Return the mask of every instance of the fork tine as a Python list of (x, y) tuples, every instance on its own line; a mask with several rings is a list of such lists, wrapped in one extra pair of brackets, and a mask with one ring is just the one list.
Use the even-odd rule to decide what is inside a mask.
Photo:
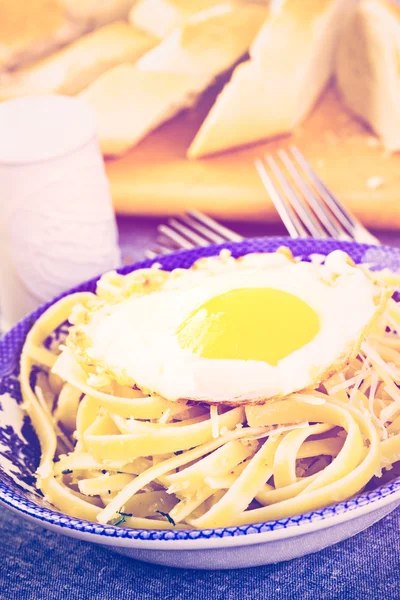
[[(350, 239), (345, 230), (325, 207), (313, 190), (308, 184), (303, 175), (298, 170), (289, 155), (284, 150), (280, 150), (279, 155), (285, 166), (299, 190), (300, 190), (305, 200), (314, 212), (323, 226), (331, 237), (342, 239)], [(312, 212), (308, 209), (308, 212), (311, 216)], [(319, 227), (323, 232), (324, 230), (320, 225)], [(326, 233), (321, 237), (327, 237)], [(314, 214), (312, 219), (315, 219)]]
[(146, 250), (145, 250), (144, 254), (146, 258), (151, 259), (155, 258), (161, 254), (158, 251), (157, 253), (157, 249), (151, 250), (153, 249), (148, 249)]
[(175, 231), (167, 225), (159, 225), (158, 231), (181, 248), (188, 249), (194, 248), (196, 246), (191, 242), (189, 241), (179, 233)]
[[(290, 203), (302, 222), (306, 227), (312, 236), (316, 238), (326, 238), (327, 236), (324, 230), (302, 199), (295, 191), (292, 185), (286, 177), (272, 156), (268, 156), (267, 161), (270, 167), (285, 193), (288, 198)], [(282, 156), (279, 151), (278, 155), (281, 159), (287, 169), (286, 156), (282, 151)]]
[(222, 236), (225, 239), (222, 241), (242, 241), (243, 237), (226, 227), (220, 224), (213, 219), (196, 210), (188, 210), (188, 215), (201, 223), (208, 228)]
[(181, 223), (175, 219), (168, 220), (168, 225), (184, 235), (189, 241), (194, 243), (197, 246), (203, 247), (209, 245), (209, 242), (194, 231), (185, 225)]
[(171, 252), (175, 251), (180, 248), (177, 243), (169, 238), (162, 234), (158, 234), (156, 241), (158, 245), (163, 247), (167, 249)]
[(210, 243), (222, 243), (228, 241), (240, 241), (244, 238), (228, 228), (221, 225), (209, 217), (197, 211), (192, 210), (178, 218), (173, 218), (169, 220), (167, 224), (163, 224), (158, 226), (159, 235), (157, 239), (157, 245), (144, 254), (149, 258), (153, 258), (160, 254), (164, 254), (181, 249), (190, 249), (196, 247), (204, 247), (210, 245)]
[(203, 235), (209, 242), (216, 243), (222, 243), (226, 241), (226, 238), (216, 233), (212, 230), (202, 224), (187, 214), (180, 216), (182, 221)]
[(336, 199), (333, 195), (326, 187), (317, 175), (300, 151), (296, 146), (291, 146), (290, 149), (295, 159), (305, 175), (308, 176), (324, 201), (337, 219), (347, 231), (351, 235), (356, 224), (356, 220)]
[(149, 249), (145, 251), (145, 257), (151, 259), (155, 258), (159, 256), (169, 254), (172, 250), (160, 244), (155, 246), (154, 245), (153, 249)]
[(258, 159), (254, 163), (263, 184), (291, 238), (296, 239), (300, 237), (307, 237), (307, 233), (297, 216), (284, 198), (277, 189), (266, 168), (262, 160)]
[(380, 245), (380, 241), (365, 228), (356, 217), (353, 216), (350, 211), (346, 210), (345, 208), (327, 188), (315, 172), (297, 147), (293, 146), (291, 149), (300, 166), (310, 179), (323, 200), (336, 218), (349, 233), (350, 239), (354, 239), (359, 242), (367, 243), (375, 245)]

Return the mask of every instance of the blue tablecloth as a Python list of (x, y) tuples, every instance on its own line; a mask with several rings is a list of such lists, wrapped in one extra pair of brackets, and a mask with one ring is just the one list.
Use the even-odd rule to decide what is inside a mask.
[(393, 600), (400, 599), (400, 509), (396, 511), (368, 530), (351, 539), (318, 553), (288, 562), (270, 566), (230, 571), (190, 571), (149, 565), (123, 557), (104, 548), (52, 533), (40, 527), (33, 526), (0, 507), (0, 599), (5, 600)]
[[(400, 600), (400, 509), (366, 531), (351, 539), (315, 554), (281, 564), (235, 571), (191, 571), (152, 566), (123, 557), (103, 548), (49, 532), (41, 527), (34, 526), (5, 509), (0, 507), (0, 600), (231, 600)], [(121, 244), (125, 260), (141, 258), (143, 247), (149, 246), (154, 237), (155, 223), (142, 220), (121, 219), (119, 223)], [(283, 230), (258, 227), (239, 228), (242, 234), (281, 234)], [(396, 235), (381, 236), (384, 242), (400, 245)]]

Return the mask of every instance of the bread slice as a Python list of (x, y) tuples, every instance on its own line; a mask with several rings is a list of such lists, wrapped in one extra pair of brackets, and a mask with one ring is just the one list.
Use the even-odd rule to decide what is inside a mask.
[(227, 70), (233, 65), (245, 54), (264, 22), (268, 14), (265, 7), (238, 5), (224, 3), (200, 12), (189, 18), (182, 27), (174, 31), (160, 44), (141, 58), (138, 62), (138, 67), (144, 70), (185, 74), (204, 77), (208, 80), (208, 85), (214, 81), (217, 76)]
[(65, 13), (63, 6), (56, 0), (0, 0), (0, 72), (17, 67), (25, 63), (36, 59), (50, 52), (55, 48), (70, 42), (80, 36), (84, 31), (84, 25), (71, 22)]
[(388, 0), (363, 0), (345, 30), (338, 50), (336, 64), (336, 77), (339, 90), (346, 106), (369, 125), (381, 138), (386, 149), (392, 153), (400, 149), (400, 6)]
[(116, 156), (122, 154), (130, 147), (136, 144), (151, 131), (192, 103), (191, 94), (198, 84), (198, 79), (188, 75), (146, 71), (139, 69), (135, 65), (124, 64), (113, 68), (104, 74), (79, 96), (96, 110), (98, 117), (98, 130), (101, 148), (104, 154), (108, 156)]
[(154, 37), (122, 21), (118, 21), (105, 26), (91, 33), (84, 36), (72, 44), (33, 64), (23, 69), (12, 72), (0, 79), (0, 100), (28, 95), (57, 93), (69, 95), (74, 95), (81, 91), (107, 70), (124, 62), (134, 62), (158, 42)]
[(137, 26), (160, 38), (164, 38), (175, 29), (181, 27), (188, 18), (198, 12), (217, 4), (221, 4), (221, 0), (139, 0), (133, 6), (130, 13), (129, 18), (132, 23)]
[(231, 80), (222, 91), (195, 137), (188, 151), (188, 157), (195, 158), (255, 142), (289, 132), (304, 118), (313, 106), (330, 78), (334, 68), (334, 56), (339, 35), (357, 1), (352, 0), (283, 0), (271, 14), (250, 49), (251, 59), (237, 68)]
[(85, 28), (92, 28), (101, 26), (120, 19), (126, 19), (132, 6), (134, 0), (59, 0), (64, 8), (65, 8), (70, 19), (85, 26)]
[(246, 50), (264, 20), (266, 8), (252, 7), (232, 7), (227, 5), (201, 12), (189, 20), (186, 24), (141, 58), (135, 66), (122, 65), (107, 72), (80, 95), (98, 111), (100, 143), (104, 154), (117, 156), (136, 144), (151, 131), (183, 109), (194, 105), (199, 96), (219, 74), (230, 67)]

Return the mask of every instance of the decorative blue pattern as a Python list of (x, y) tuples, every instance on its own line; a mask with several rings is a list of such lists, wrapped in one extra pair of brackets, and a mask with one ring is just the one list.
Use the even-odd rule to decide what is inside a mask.
[[(37, 439), (29, 423), (25, 420), (20, 435), (13, 430), (11, 422), (0, 427), (0, 500), (5, 504), (40, 521), (71, 530), (84, 532), (103, 537), (148, 540), (191, 540), (242, 536), (289, 528), (324, 520), (334, 516), (352, 511), (360, 507), (373, 504), (400, 491), (400, 478), (350, 499), (323, 509), (285, 519), (247, 526), (189, 531), (185, 530), (169, 531), (124, 529), (112, 526), (106, 526), (70, 517), (59, 512), (42, 499), (32, 484), (32, 477), (39, 459), (39, 448)], [(367, 262), (377, 269), (388, 267), (393, 270), (400, 270), (400, 248), (376, 247), (332, 240), (293, 240), (286, 238), (259, 238), (238, 243), (232, 243), (175, 253), (158, 259), (164, 269), (188, 268), (199, 258), (217, 254), (223, 248), (229, 248), (235, 258), (253, 252), (272, 252), (282, 245), (288, 246), (295, 256), (300, 256), (306, 261), (312, 253), (327, 254), (337, 248), (348, 253), (356, 263)], [(30, 314), (0, 340), (0, 403), (10, 401), (10, 396), (18, 405), (21, 400), (17, 377), (19, 357), (24, 340), (33, 323), (58, 298)], [(13, 461), (13, 475), (26, 484), (23, 489), (3, 470), (2, 455)], [(155, 261), (148, 260), (120, 269), (120, 273), (125, 274), (143, 267), (148, 267)], [(96, 280), (91, 280), (70, 291), (95, 291)]]

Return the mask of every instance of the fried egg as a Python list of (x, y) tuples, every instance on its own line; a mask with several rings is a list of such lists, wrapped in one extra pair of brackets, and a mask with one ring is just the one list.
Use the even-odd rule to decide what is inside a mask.
[[(211, 403), (234, 404), (256, 402), (282, 396), (316, 385), (341, 368), (355, 356), (379, 307), (381, 295), (376, 285), (342, 251), (329, 254), (323, 265), (295, 261), (283, 254), (253, 254), (238, 260), (204, 260), (191, 269), (172, 272), (159, 289), (145, 295), (136, 293), (114, 304), (110, 303), (94, 311), (69, 341), (69, 347), (82, 357), (82, 350), (92, 365), (124, 384), (134, 385), (147, 393), (160, 395), (169, 400), (184, 398)], [(85, 339), (81, 346), (76, 342)]]

